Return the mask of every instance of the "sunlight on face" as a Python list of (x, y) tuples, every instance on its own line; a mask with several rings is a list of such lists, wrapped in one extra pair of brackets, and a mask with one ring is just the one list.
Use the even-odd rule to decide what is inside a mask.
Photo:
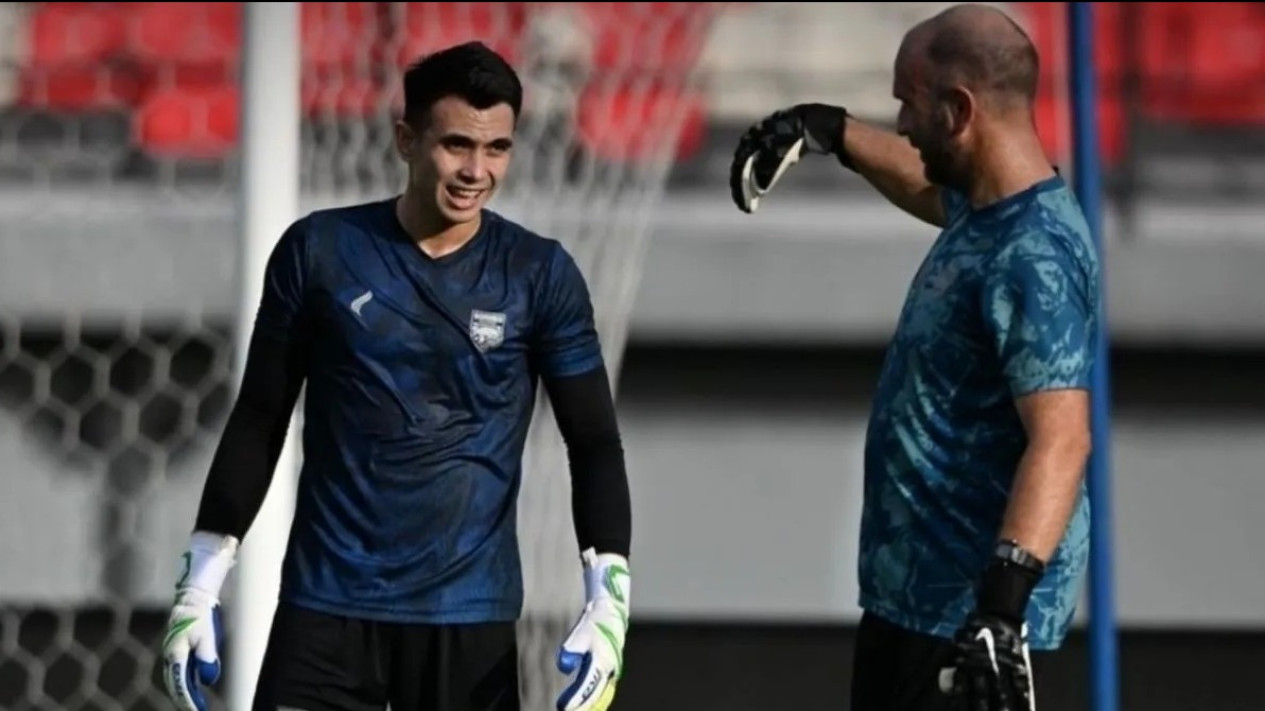
[(460, 97), (445, 97), (432, 106), (429, 120), (410, 151), (404, 152), (410, 165), (410, 188), (420, 195), (433, 195), (437, 211), (449, 225), (474, 221), (499, 186), (509, 167), (512, 152), (515, 117), (511, 107), (504, 103), (478, 110)]

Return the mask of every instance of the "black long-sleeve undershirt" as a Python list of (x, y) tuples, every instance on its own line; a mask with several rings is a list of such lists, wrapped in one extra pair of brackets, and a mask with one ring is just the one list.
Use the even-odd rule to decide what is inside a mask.
[(240, 390), (215, 453), (203, 491), (195, 523), (196, 530), (229, 535), (242, 540), (262, 507), (286, 438), (293, 410), (307, 373), (307, 344), (301, 339), (283, 342), (256, 335), (251, 340)]
[[(209, 470), (194, 528), (243, 539), (264, 503), (307, 370), (307, 344), (299, 337), (285, 343), (256, 336), (251, 341), (241, 388)], [(573, 516), (579, 547), (629, 556), (631, 541), (631, 504), (623, 450), (607, 373), (601, 368), (586, 374), (567, 378), (546, 378), (543, 382), (567, 449), (571, 475)]]
[(579, 376), (544, 380), (545, 390), (549, 397), (560, 432), (567, 447), (571, 476), (573, 513), (577, 537), (581, 549), (592, 547), (601, 553), (615, 553), (629, 557), (631, 544), (631, 502), (622, 443), (607, 372), (604, 367)]

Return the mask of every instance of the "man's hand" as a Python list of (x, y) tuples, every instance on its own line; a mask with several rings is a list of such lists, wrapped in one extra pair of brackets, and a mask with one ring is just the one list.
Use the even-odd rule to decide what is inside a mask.
[(612, 703), (623, 668), (623, 650), (629, 622), (630, 576), (627, 558), (614, 554), (597, 554), (591, 547), (582, 553), (585, 579), (586, 606), (559, 651), (557, 665), (561, 672), (568, 675), (575, 673), (575, 678), (557, 700), (557, 710), (562, 711), (605, 711)]
[(753, 213), (758, 207), (760, 198), (771, 190), (786, 171), (806, 154), (834, 155), (845, 165), (849, 164), (843, 149), (847, 112), (844, 108), (820, 104), (800, 104), (771, 114), (750, 128), (741, 138), (735, 151), (730, 172), (730, 184), (732, 197), (737, 207), (747, 213)]
[(176, 598), (170, 614), (162, 648), (164, 684), (176, 707), (182, 711), (206, 711), (209, 707), (201, 686), (217, 683), (222, 671), (219, 656), (222, 634), (219, 606), (219, 594), (224, 581), (235, 562), (238, 543), (234, 538), (199, 532), (193, 535), (189, 550), (182, 557), (184, 568), (176, 586)]
[(941, 670), (940, 683), (941, 691), (958, 697), (962, 711), (1036, 711), (1035, 699), (1025, 627), (998, 616), (975, 612), (954, 639), (957, 650), (955, 666)]
[(941, 670), (939, 682), (942, 691), (955, 696), (962, 702), (959, 707), (965, 711), (1035, 711), (1035, 694), (1025, 620), (1025, 613), (1032, 591), (1044, 574), (1045, 564), (1013, 540), (1005, 539), (997, 542), (985, 572), (977, 595), (976, 609), (955, 637), (956, 655), (954, 666)]

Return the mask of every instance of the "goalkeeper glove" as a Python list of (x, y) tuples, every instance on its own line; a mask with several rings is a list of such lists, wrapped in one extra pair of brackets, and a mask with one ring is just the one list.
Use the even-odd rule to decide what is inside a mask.
[(940, 682), (941, 691), (959, 697), (968, 711), (1036, 711), (1035, 694), (1024, 613), (1032, 590), (1044, 572), (1044, 564), (1010, 540), (998, 544), (997, 553), (985, 573), (976, 609), (955, 637), (956, 652), (955, 666), (941, 671)]
[(169, 618), (163, 644), (163, 680), (169, 695), (180, 711), (207, 711), (209, 705), (201, 687), (218, 681), (221, 671), (219, 655), (222, 633), (219, 604), (220, 590), (236, 559), (238, 540), (232, 537), (196, 531), (192, 536), (189, 549), (182, 557), (184, 567), (176, 586), (176, 596)]
[(629, 603), (631, 582), (628, 562), (625, 557), (615, 554), (597, 554), (591, 547), (582, 553), (585, 580), (586, 602), (583, 612), (559, 650), (557, 665), (562, 674), (577, 674), (557, 700), (557, 711), (605, 711), (613, 701), (617, 683), (622, 676), (624, 644), (629, 622)]
[(771, 190), (789, 168), (807, 154), (835, 155), (845, 167), (852, 167), (844, 149), (844, 133), (848, 112), (840, 107), (814, 103), (798, 105), (775, 112), (751, 127), (741, 138), (735, 151), (730, 171), (731, 196), (738, 208), (747, 213), (753, 213), (758, 207), (760, 198)]

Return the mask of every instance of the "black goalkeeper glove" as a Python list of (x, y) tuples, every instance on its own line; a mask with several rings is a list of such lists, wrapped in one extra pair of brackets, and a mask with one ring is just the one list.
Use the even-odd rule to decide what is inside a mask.
[(1003, 540), (985, 574), (976, 609), (955, 637), (956, 655), (955, 666), (941, 671), (941, 690), (956, 697), (962, 711), (1036, 711), (1035, 695), (1024, 613), (1032, 591), (1044, 572), (1044, 565), (1013, 542)]
[(770, 191), (786, 171), (806, 154), (835, 155), (845, 167), (852, 167), (844, 150), (844, 130), (848, 113), (841, 107), (813, 103), (798, 105), (775, 112), (754, 125), (742, 136), (735, 151), (730, 172), (730, 184), (732, 197), (737, 207), (747, 213), (755, 212), (762, 196)]

